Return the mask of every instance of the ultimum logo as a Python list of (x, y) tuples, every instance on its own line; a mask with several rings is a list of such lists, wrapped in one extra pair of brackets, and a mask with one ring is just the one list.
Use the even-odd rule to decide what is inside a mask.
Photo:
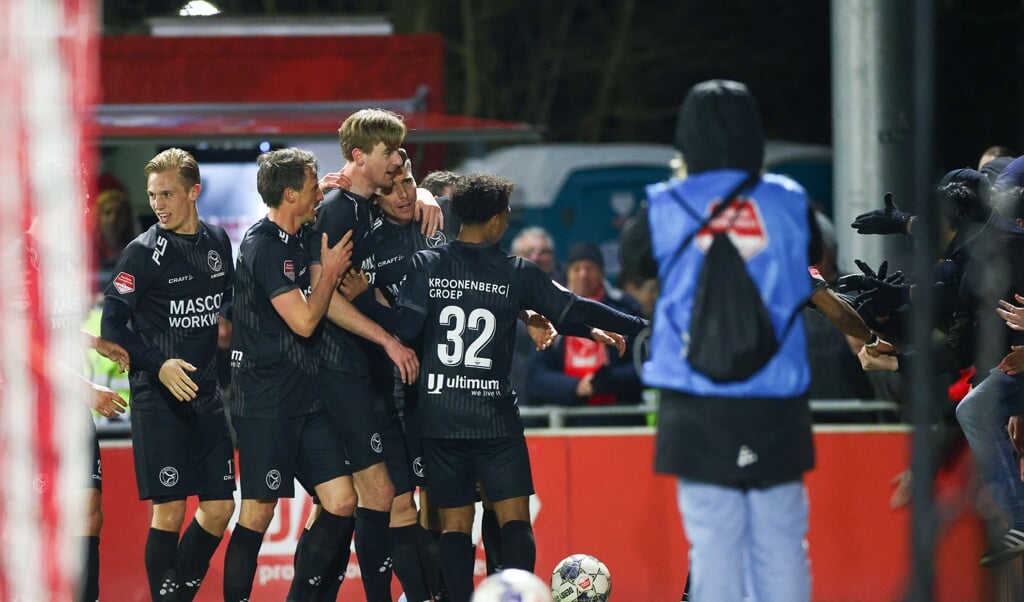
[(485, 392), (496, 392), (500, 390), (500, 381), (497, 379), (487, 379), (469, 378), (462, 375), (447, 376), (437, 373), (429, 373), (427, 380), (427, 393), (431, 395), (440, 395), (446, 388), (465, 391), (469, 391), (473, 395), (485, 395)]

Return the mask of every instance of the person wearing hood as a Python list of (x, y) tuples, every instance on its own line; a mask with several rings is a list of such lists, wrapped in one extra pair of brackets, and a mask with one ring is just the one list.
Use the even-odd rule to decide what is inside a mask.
[[(756, 101), (744, 83), (710, 79), (691, 88), (680, 109), (675, 142), (682, 155), (685, 175), (647, 187), (650, 242), (661, 290), (655, 309), (649, 357), (643, 368), (643, 382), (660, 394), (654, 470), (678, 477), (677, 498), (690, 548), (690, 594), (693, 600), (741, 600), (744, 596), (744, 574), (749, 575), (748, 590), (756, 599), (810, 600), (809, 562), (804, 542), (808, 526), (808, 504), (802, 476), (815, 465), (808, 397), (810, 377), (804, 328), (800, 311), (813, 291), (807, 267), (819, 259), (820, 237), (806, 193), (797, 183), (783, 176), (761, 173), (765, 141)], [(715, 232), (725, 232), (739, 252), (768, 316), (778, 344), (776, 352), (754, 374), (731, 382), (712, 377), (694, 365), (694, 309), (699, 277)], [(718, 218), (706, 221), (721, 200), (732, 192), (731, 201)]]

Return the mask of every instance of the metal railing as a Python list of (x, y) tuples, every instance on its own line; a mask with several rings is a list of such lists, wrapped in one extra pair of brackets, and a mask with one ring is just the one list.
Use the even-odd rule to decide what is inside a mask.
[[(642, 416), (657, 412), (656, 404), (645, 403), (634, 405), (622, 405), (587, 407), (549, 406), (520, 406), (520, 413), (523, 418), (545, 418), (549, 428), (561, 428), (565, 426), (567, 418), (602, 416)], [(871, 422), (898, 422), (900, 406), (895, 402), (876, 400), (848, 399), (831, 399), (827, 400), (811, 400), (810, 404), (813, 415), (838, 414), (847, 415), (852, 418), (873, 415)]]
[[(564, 428), (568, 418), (603, 416), (644, 416), (657, 412), (657, 405), (649, 403), (633, 405), (619, 405), (588, 407), (546, 406), (520, 406), (520, 414), (525, 419), (545, 419), (549, 428)], [(837, 414), (852, 418), (866, 418), (870, 415), (871, 420), (863, 420), (872, 423), (900, 421), (899, 404), (890, 401), (851, 399), (832, 399), (828, 400), (810, 400), (811, 412), (819, 416), (826, 414)], [(123, 419), (111, 420), (101, 419), (97, 424), (98, 433), (105, 438), (130, 437), (130, 420)]]

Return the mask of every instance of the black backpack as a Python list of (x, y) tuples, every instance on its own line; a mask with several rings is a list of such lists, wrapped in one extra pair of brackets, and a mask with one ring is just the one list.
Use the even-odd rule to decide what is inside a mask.
[[(737, 211), (727, 229), (714, 234), (699, 275), (689, 327), (683, 330), (674, 319), (671, 311), (667, 318), (677, 334), (682, 337), (687, 360), (694, 369), (716, 383), (737, 382), (747, 380), (765, 366), (778, 351), (779, 345), (771, 319), (756, 285), (750, 276), (744, 260), (727, 234), (738, 215)], [(683, 242), (673, 257), (672, 263), (676, 262), (695, 237), (728, 207), (741, 191), (757, 182), (758, 174), (751, 174), (725, 196), (712, 213)], [(801, 303), (790, 317), (783, 332), (783, 339), (801, 308)], [(683, 207), (692, 214), (692, 210), (679, 200)]]

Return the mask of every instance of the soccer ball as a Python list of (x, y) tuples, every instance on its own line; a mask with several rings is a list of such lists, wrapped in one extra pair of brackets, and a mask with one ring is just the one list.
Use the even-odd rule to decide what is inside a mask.
[(551, 591), (554, 602), (605, 602), (609, 599), (611, 592), (611, 576), (605, 564), (593, 556), (585, 554), (574, 554), (562, 560), (554, 569), (551, 580)]
[(518, 569), (505, 569), (486, 578), (476, 589), (470, 602), (551, 602), (551, 596), (546, 585), (536, 576), (530, 572)]

